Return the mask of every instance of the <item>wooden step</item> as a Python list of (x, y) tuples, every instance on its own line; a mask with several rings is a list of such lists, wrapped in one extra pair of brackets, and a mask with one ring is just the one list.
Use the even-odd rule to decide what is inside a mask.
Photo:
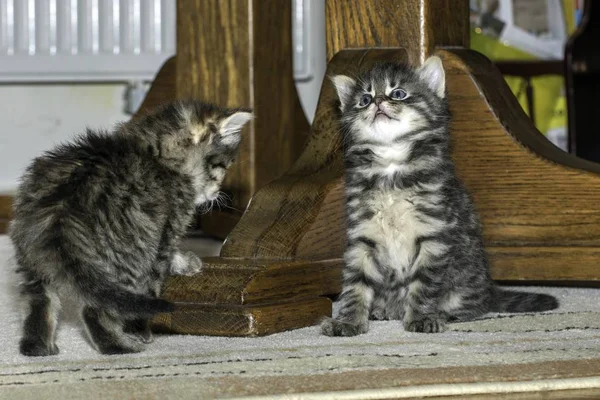
[(167, 280), (162, 297), (175, 303), (178, 308), (174, 313), (158, 315), (153, 321), (153, 330), (165, 333), (207, 335), (258, 336), (313, 325), (319, 322), (324, 316), (331, 316), (331, 300), (324, 296), (337, 294), (340, 290), (342, 260), (312, 261), (277, 261), (265, 262), (214, 257), (203, 259), (203, 270), (193, 277), (173, 276)]
[(157, 333), (228, 336), (262, 336), (283, 331), (301, 328), (318, 324), (325, 316), (331, 316), (332, 303), (330, 299), (325, 297), (315, 297), (310, 299), (287, 301), (269, 304), (239, 306), (184, 303), (177, 303), (178, 309), (171, 313), (158, 315), (152, 322), (152, 330)]

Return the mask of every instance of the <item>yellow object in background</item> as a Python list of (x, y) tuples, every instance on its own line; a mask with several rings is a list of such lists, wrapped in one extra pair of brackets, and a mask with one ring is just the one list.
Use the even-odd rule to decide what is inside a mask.
[(570, 35), (574, 32), (576, 28), (575, 17), (575, 11), (577, 0), (562, 0), (563, 7), (562, 7), (564, 15), (567, 30), (567, 34)]
[(551, 120), (550, 121), (546, 134), (549, 139), (563, 149), (568, 149), (567, 137), (566, 133), (567, 127), (567, 106), (566, 97), (563, 95), (557, 99)]
[[(559, 115), (555, 113), (557, 102), (561, 101), (564, 102), (564, 80), (563, 76), (548, 75), (532, 78), (534, 98), (535, 125), (542, 133), (547, 134), (550, 128), (555, 129), (558, 125), (562, 125), (566, 130), (566, 113)], [(502, 43), (497, 39), (480, 33), (478, 29), (471, 30), (471, 48), (485, 55), (493, 61), (508, 60), (534, 60), (537, 58), (530, 54)], [(524, 79), (518, 77), (504, 76), (506, 81), (511, 90), (515, 95), (525, 112), (528, 113)]]

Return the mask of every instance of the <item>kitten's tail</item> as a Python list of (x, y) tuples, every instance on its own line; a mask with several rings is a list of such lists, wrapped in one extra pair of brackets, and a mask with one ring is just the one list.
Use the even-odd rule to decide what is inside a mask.
[(169, 301), (144, 295), (134, 293), (126, 290), (115, 285), (103, 284), (102, 287), (97, 288), (88, 293), (88, 297), (92, 296), (92, 302), (98, 305), (99, 308), (114, 310), (121, 315), (131, 318), (150, 318), (159, 313), (171, 312), (175, 310), (175, 305)]
[[(69, 243), (73, 240), (65, 233), (63, 224), (59, 219), (54, 226), (54, 240), (49, 240), (52, 245), (57, 242), (62, 244), (53, 248), (54, 251), (58, 250), (63, 266), (69, 273), (63, 275), (62, 279), (90, 306), (103, 310), (110, 310), (127, 319), (150, 318), (159, 313), (175, 311), (175, 305), (168, 301), (143, 294), (133, 292), (108, 279), (102, 268), (92, 265), (71, 253), (68, 248), (63, 246), (62, 243)], [(87, 243), (81, 243), (83, 247)], [(64, 236), (67, 240), (63, 241)]]
[(146, 318), (150, 318), (159, 313), (167, 312), (171, 312), (175, 310), (175, 305), (169, 301), (145, 295), (132, 292), (116, 284), (94, 274), (93, 270), (88, 269), (85, 279), (74, 277), (70, 281), (71, 284), (88, 305), (100, 309), (113, 311), (122, 316), (129, 319)]
[(490, 311), (495, 312), (508, 312), (512, 313), (527, 312), (537, 312), (546, 311), (558, 308), (559, 304), (558, 300), (551, 295), (526, 292), (520, 292), (496, 288)]

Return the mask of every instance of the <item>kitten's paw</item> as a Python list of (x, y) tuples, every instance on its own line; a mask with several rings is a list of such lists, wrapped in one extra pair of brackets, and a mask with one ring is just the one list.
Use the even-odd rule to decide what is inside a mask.
[(43, 356), (48, 356), (55, 355), (59, 353), (58, 347), (54, 344), (48, 346), (39, 340), (27, 338), (23, 338), (20, 342), (19, 350), (21, 354), (32, 357)]
[(140, 341), (145, 344), (153, 343), (154, 339), (148, 321), (144, 320), (134, 320), (125, 322), (124, 329), (123, 327), (124, 332), (136, 337), (136, 341)]
[(403, 309), (399, 309), (397, 310), (393, 310), (390, 314), (389, 312), (388, 319), (391, 320), (404, 320), (404, 317), (405, 313)]
[(373, 320), (380, 321), (387, 320), (389, 319), (386, 314), (385, 310), (382, 310), (379, 309), (371, 311), (370, 315), (370, 319)]
[(191, 252), (186, 252), (184, 256), (187, 260), (188, 261), (188, 265), (187, 269), (184, 273), (184, 275), (189, 276), (194, 275), (200, 273), (201, 270), (203, 265), (201, 260), (195, 253)]
[(409, 321), (404, 321), (404, 329), (409, 332), (432, 333), (437, 333), (445, 331), (446, 327), (445, 325), (445, 321), (441, 319), (433, 317), (424, 316), (424, 317), (417, 318)]
[(200, 272), (202, 268), (202, 262), (196, 254), (192, 252), (186, 252), (185, 254), (177, 253), (173, 256), (173, 260), (171, 262), (171, 274), (176, 275), (180, 275), (191, 276), (196, 274)]
[(148, 330), (138, 333), (137, 335), (144, 344), (149, 344), (153, 342), (154, 340), (154, 338), (152, 333), (149, 328)]
[(144, 340), (140, 335), (133, 334), (129, 334), (124, 336), (120, 337), (118, 341), (108, 342), (97, 344), (97, 349), (100, 353), (108, 355), (121, 354), (138, 353), (143, 351), (146, 346)]
[(103, 347), (98, 349), (101, 354), (110, 355), (123, 354), (138, 353), (144, 350), (142, 349), (144, 348), (136, 347), (130, 347), (115, 345), (111, 345), (113, 346), (109, 346)]
[(328, 336), (354, 336), (368, 332), (368, 324), (357, 324), (338, 320), (331, 318), (327, 318), (329, 319), (325, 319), (321, 325), (321, 334)]

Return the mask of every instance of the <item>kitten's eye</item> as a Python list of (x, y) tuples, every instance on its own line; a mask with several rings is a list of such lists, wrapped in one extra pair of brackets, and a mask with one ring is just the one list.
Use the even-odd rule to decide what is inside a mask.
[(392, 98), (394, 100), (402, 100), (406, 98), (407, 98), (407, 94), (404, 90), (400, 89), (394, 89), (390, 94), (390, 98)]
[(361, 98), (358, 105), (360, 107), (365, 107), (371, 103), (372, 101), (372, 96), (369, 94), (364, 94)]

